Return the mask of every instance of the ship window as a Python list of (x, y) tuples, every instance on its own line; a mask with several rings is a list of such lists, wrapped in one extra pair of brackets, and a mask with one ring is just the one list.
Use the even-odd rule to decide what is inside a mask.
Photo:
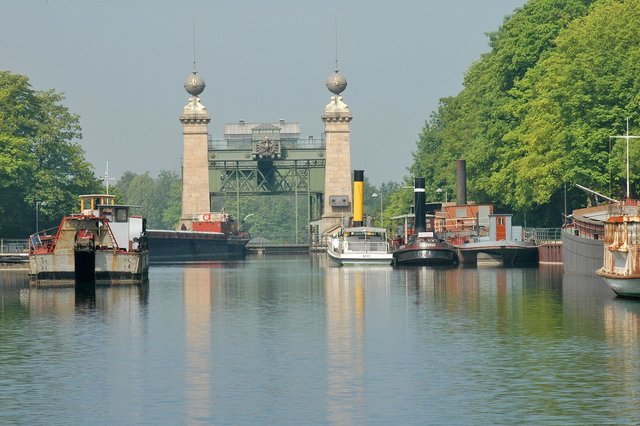
[(126, 222), (128, 219), (128, 213), (127, 208), (116, 208), (115, 222)]
[(113, 214), (113, 212), (111, 208), (100, 208), (100, 216), (112, 216)]

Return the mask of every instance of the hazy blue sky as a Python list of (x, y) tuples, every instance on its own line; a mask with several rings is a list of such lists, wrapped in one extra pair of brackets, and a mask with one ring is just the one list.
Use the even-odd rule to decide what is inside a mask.
[(526, 0), (477, 0), (319, 1), (295, 0), (173, 1), (2, 0), (0, 20), (0, 68), (27, 75), (36, 90), (54, 89), (66, 95), (65, 105), (80, 116), (84, 135), (81, 143), (100, 176), (108, 159), (112, 176), (118, 177), (126, 170), (156, 173), (163, 169), (180, 171), (182, 143), (181, 127), (178, 118), (189, 97), (182, 86), (193, 68), (193, 23), (195, 18), (197, 67), (207, 86), (200, 98), (211, 114), (210, 135), (221, 139), (224, 123), (245, 119), (249, 122), (269, 122), (283, 119), (301, 123), (302, 137), (320, 137), (323, 127), (320, 116), (331, 95), (325, 87), (326, 78), (333, 72), (335, 51), (335, 18), (338, 22), (338, 65), (349, 84), (343, 95), (354, 117), (351, 126), (352, 167), (365, 170), (365, 175), (375, 185), (391, 180), (398, 181), (406, 174), (419, 132), (441, 98), (460, 92), (465, 70), (489, 48), (485, 33), (497, 30), (505, 17), (524, 4)]

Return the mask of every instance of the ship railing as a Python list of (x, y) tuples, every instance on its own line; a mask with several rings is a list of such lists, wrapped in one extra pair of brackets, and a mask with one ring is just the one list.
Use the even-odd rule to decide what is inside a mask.
[(0, 238), (0, 254), (13, 254), (24, 253), (28, 252), (29, 248), (29, 244), (28, 240), (24, 239), (12, 239)]
[(50, 241), (55, 235), (53, 232), (57, 230), (57, 227), (49, 228), (49, 229), (41, 230), (31, 235), (30, 235), (29, 239), (25, 242), (27, 249), (27, 251), (32, 250), (32, 251), (37, 249), (43, 247), (43, 243), (42, 241), (43, 237), (47, 237), (43, 239)]
[[(253, 150), (253, 139), (208, 139), (208, 149), (217, 151), (238, 150)], [(282, 148), (289, 149), (324, 149), (326, 144), (324, 139), (317, 139), (311, 138), (307, 139), (303, 138), (297, 139), (282, 139), (280, 142)]]
[(485, 227), (483, 226), (478, 227), (478, 223), (477, 219), (472, 217), (450, 218), (445, 218), (440, 214), (436, 213), (434, 224), (435, 230), (437, 232), (458, 232), (481, 229), (485, 229)]
[(561, 240), (561, 236), (562, 228), (535, 228), (527, 227), (523, 229), (523, 241), (532, 241), (539, 244), (542, 243), (557, 242)]
[(347, 242), (347, 248), (349, 251), (370, 252), (387, 252), (389, 248), (388, 243), (384, 242), (365, 241), (359, 242)]

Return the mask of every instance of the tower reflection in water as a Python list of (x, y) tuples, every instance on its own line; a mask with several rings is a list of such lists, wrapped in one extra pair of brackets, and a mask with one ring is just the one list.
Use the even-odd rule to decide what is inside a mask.
[(211, 403), (212, 369), (211, 348), (212, 344), (211, 321), (212, 302), (211, 285), (211, 265), (204, 264), (200, 266), (184, 266), (183, 271), (185, 322), (185, 337), (186, 341), (185, 354), (186, 362), (185, 371), (187, 415), (190, 420), (211, 418), (212, 414)]
[(365, 311), (365, 294), (362, 271), (344, 268), (327, 268), (325, 281), (326, 300), (327, 360), (327, 411), (330, 424), (364, 424), (364, 389), (363, 385), (364, 355), (363, 350)]

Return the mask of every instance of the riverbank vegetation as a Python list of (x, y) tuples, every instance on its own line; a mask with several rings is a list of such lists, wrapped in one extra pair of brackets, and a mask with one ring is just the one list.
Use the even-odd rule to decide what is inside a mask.
[[(509, 16), (497, 32), (489, 34), (490, 51), (470, 67), (465, 76), (463, 89), (458, 95), (441, 99), (439, 107), (426, 122), (420, 134), (409, 171), (412, 176), (425, 176), (429, 193), (443, 187), (455, 195), (455, 159), (466, 159), (467, 167), (469, 200), (497, 203), (498, 208), (528, 215), (530, 224), (558, 225), (562, 219), (566, 184), (568, 208), (585, 206), (587, 195), (574, 187), (576, 183), (619, 199), (625, 197), (625, 140), (610, 137), (624, 134), (628, 117), (631, 133), (640, 131), (640, 31), (636, 28), (640, 18), (640, 1), (532, 0)], [(640, 145), (631, 141), (631, 182), (640, 180)], [(404, 212), (411, 201), (407, 194), (399, 192), (393, 196), (391, 214)], [(637, 197), (635, 184), (631, 196)]]

